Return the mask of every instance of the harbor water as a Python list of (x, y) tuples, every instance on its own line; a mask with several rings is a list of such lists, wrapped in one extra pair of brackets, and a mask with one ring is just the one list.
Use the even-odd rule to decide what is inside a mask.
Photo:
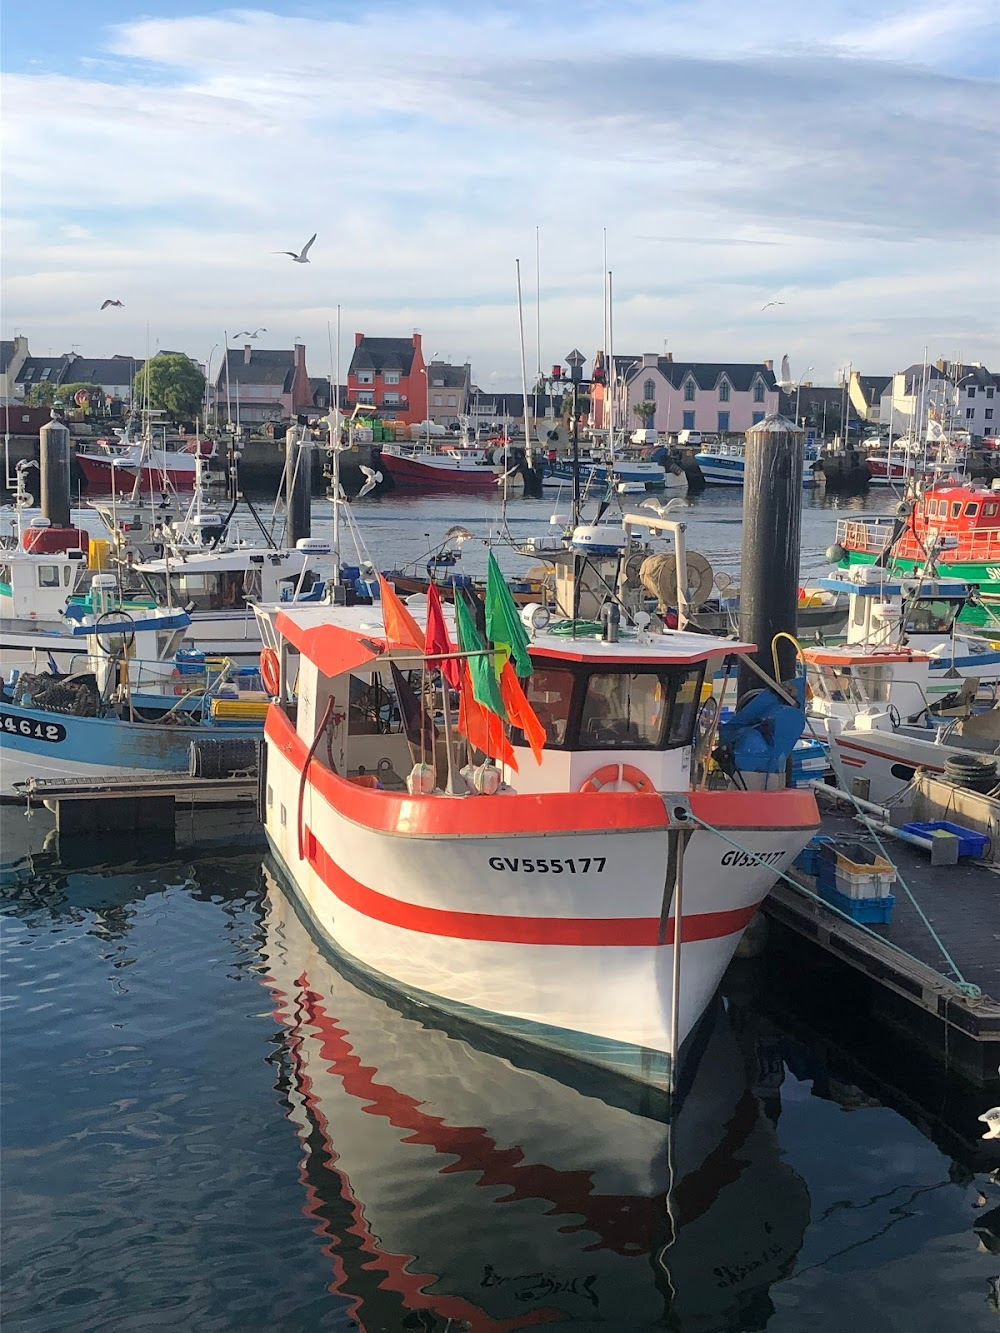
[[(312, 938), (259, 842), (231, 843), (223, 824), (214, 845), (178, 852), (172, 840), (56, 839), (48, 813), (0, 810), (0, 988), (3, 1077), (0, 1087), (0, 1318), (17, 1333), (158, 1329), (455, 1333), (537, 1328), (688, 1333), (843, 1333), (991, 1331), (1000, 1327), (1000, 1183), (977, 1117), (988, 1105), (901, 1090), (898, 1050), (873, 1044), (861, 1062), (773, 1000), (767, 956), (735, 963), (691, 1046), (680, 1107), (670, 1121), (637, 1091), (455, 1027), (352, 974)], [(368, 550), (382, 567), (419, 559), (456, 523), (483, 537), (502, 523), (497, 503), (450, 497), (409, 499), (399, 494), (356, 506)], [(690, 543), (722, 571), (739, 574), (740, 495), (706, 492), (689, 509)], [(852, 508), (892, 509), (892, 495), (836, 503), (805, 497), (802, 574), (820, 574), (838, 515)], [(538, 504), (509, 505), (506, 521), (519, 537), (539, 529)], [(461, 568), (484, 571), (486, 546), (467, 541)], [(316, 502), (314, 532), (324, 533), (330, 509)]]
[(672, 1329), (684, 1333), (767, 1329), (771, 1332), (995, 1330), (1000, 1241), (1000, 1189), (973, 1145), (981, 1125), (959, 1123), (945, 1145), (920, 1117), (904, 1115), (820, 1048), (774, 1021), (757, 995), (758, 962), (734, 968), (690, 1058), (684, 1100), (671, 1126), (623, 1093), (489, 1046), (342, 973), (312, 939), (258, 848), (166, 855), (120, 843), (102, 854), (77, 843), (54, 848), (47, 815), (2, 811), (3, 1056), (2, 1298), (4, 1327), (24, 1333), (109, 1329), (320, 1330)]

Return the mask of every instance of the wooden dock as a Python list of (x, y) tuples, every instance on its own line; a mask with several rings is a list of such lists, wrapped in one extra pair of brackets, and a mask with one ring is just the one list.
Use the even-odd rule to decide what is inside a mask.
[[(980, 1085), (1000, 1083), (1000, 874), (966, 859), (951, 867), (933, 867), (919, 850), (894, 841), (887, 846), (892, 860), (960, 972), (962, 981), (952, 972), (941, 949), (900, 883), (895, 886), (895, 905), (890, 924), (862, 929), (834, 913), (808, 893), (814, 881), (793, 871), (791, 877), (803, 885), (801, 892), (784, 882), (775, 886), (765, 903), (765, 911), (775, 927), (774, 944), (805, 987), (814, 985), (830, 982), (829, 1005), (861, 1006), (903, 1041), (932, 1054), (939, 1063)], [(824, 817), (823, 830), (867, 841), (869, 835), (849, 818)], [(829, 965), (837, 964), (842, 977), (833, 984)], [(847, 992), (842, 985), (844, 967), (853, 983)]]
[(23, 789), (29, 805), (42, 805), (55, 815), (57, 837), (84, 837), (114, 833), (150, 833), (174, 835), (177, 845), (210, 842), (223, 844), (233, 837), (244, 844), (248, 839), (264, 841), (257, 810), (258, 780), (255, 775), (208, 779), (189, 778), (179, 774), (164, 774), (138, 780), (119, 777), (106, 777), (81, 782), (30, 780)]

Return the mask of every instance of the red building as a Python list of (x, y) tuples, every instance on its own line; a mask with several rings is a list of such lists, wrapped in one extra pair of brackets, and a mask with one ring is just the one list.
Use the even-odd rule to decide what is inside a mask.
[(349, 405), (372, 404), (378, 408), (380, 417), (410, 425), (423, 422), (427, 417), (427, 378), (419, 333), (414, 333), (410, 339), (370, 337), (356, 332), (356, 344), (348, 372), (347, 393)]

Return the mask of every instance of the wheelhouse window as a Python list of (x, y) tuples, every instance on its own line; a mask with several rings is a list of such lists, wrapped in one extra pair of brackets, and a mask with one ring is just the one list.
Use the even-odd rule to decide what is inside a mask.
[[(234, 570), (210, 573), (196, 573), (184, 571), (170, 572), (170, 597), (173, 605), (183, 607), (193, 603), (194, 607), (201, 610), (222, 610), (243, 608), (245, 604), (244, 579), (243, 571)], [(161, 601), (165, 601), (167, 596), (166, 576), (161, 573), (149, 573), (145, 577), (155, 596)]]
[(551, 668), (536, 668), (527, 680), (525, 693), (546, 732), (546, 745), (559, 748), (565, 747), (572, 700), (575, 675), (570, 669)]
[(970, 502), (965, 505), (964, 514), (969, 517), (973, 517), (977, 515), (979, 511), (979, 506), (978, 502)]
[(43, 589), (60, 588), (60, 566), (53, 564), (38, 565), (37, 572), (37, 586)]
[(957, 615), (964, 604), (961, 600), (920, 598), (907, 603), (904, 619), (904, 628), (907, 633), (928, 634), (949, 634)]
[(956, 519), (961, 515), (962, 503), (957, 501), (951, 503), (951, 518)]
[[(632, 670), (603, 671), (577, 667), (538, 666), (526, 683), (526, 693), (546, 732), (547, 747), (574, 750), (660, 750), (690, 745), (700, 702), (704, 664)], [(515, 730), (514, 743), (525, 744), (523, 736)]]

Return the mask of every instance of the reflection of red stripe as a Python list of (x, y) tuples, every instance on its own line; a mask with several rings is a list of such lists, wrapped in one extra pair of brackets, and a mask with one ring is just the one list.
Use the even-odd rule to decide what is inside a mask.
[[(324, 883), (340, 901), (368, 918), (420, 933), (469, 940), (538, 945), (628, 946), (658, 946), (660, 923), (657, 917), (624, 918), (532, 917), (454, 911), (414, 904), (385, 895), (358, 882), (337, 865), (308, 828), (304, 840), (308, 861)], [(682, 943), (721, 938), (743, 929), (760, 905), (756, 903), (739, 909), (687, 915), (683, 922)], [(669, 919), (664, 944), (674, 943), (674, 921)]]
[[(461, 800), (413, 796), (363, 788), (332, 773), (317, 757), (309, 767), (309, 782), (343, 816), (360, 825), (384, 833), (406, 836), (526, 835), (569, 831), (604, 832), (616, 830), (665, 829), (668, 813), (660, 795), (644, 793), (544, 793)], [(815, 829), (820, 824), (814, 795), (808, 790), (789, 789), (771, 792), (708, 791), (683, 793), (694, 813), (712, 826), (728, 829)], [(281, 707), (273, 704), (267, 714), (264, 734), (301, 774), (308, 748)]]
[[(349, 1178), (337, 1165), (339, 1156), (333, 1146), (328, 1123), (313, 1089), (313, 1082), (306, 1073), (299, 1049), (304, 1042), (297, 1019), (290, 1026), (291, 1052), (300, 1094), (321, 1135), (329, 1160), (329, 1168), (339, 1179), (341, 1191), (348, 1202), (353, 1219), (348, 1229), (359, 1238), (361, 1251), (373, 1256), (373, 1261), (365, 1267), (376, 1267), (386, 1274), (388, 1286), (398, 1292), (406, 1309), (429, 1309), (449, 1320), (471, 1321), (470, 1326), (482, 1333), (511, 1333), (549, 1320), (554, 1311), (538, 1309), (514, 1319), (497, 1320), (459, 1295), (437, 1294), (431, 1297), (424, 1290), (439, 1280), (439, 1275), (413, 1271), (410, 1266), (419, 1257), (397, 1254), (382, 1248), (371, 1230), (362, 1205), (354, 1193)], [(332, 1243), (324, 1248), (334, 1267), (334, 1289), (350, 1301), (351, 1313), (362, 1329), (363, 1297), (349, 1289), (347, 1271), (336, 1248), (339, 1239), (335, 1236)], [(329, 1233), (329, 1227), (322, 1215), (326, 1200), (319, 1196), (300, 1167), (300, 1175), (305, 1187), (308, 1203), (306, 1210)], [(299, 991), (304, 1009), (308, 1014), (318, 998), (313, 992)], [(277, 1016), (285, 1021), (280, 1002)], [(303, 985), (306, 978), (300, 978), (297, 984)]]

